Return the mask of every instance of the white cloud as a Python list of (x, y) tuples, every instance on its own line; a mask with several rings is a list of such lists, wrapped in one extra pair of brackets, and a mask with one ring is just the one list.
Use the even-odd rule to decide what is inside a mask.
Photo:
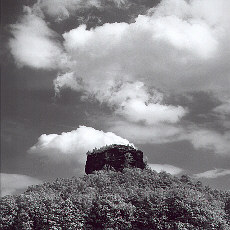
[(70, 17), (70, 15), (76, 13), (77, 10), (93, 7), (100, 7), (100, 1), (98, 0), (64, 0), (66, 1), (60, 0), (38, 0), (36, 4), (34, 6), (34, 11), (41, 12), (41, 11), (50, 16), (56, 19), (57, 21), (66, 19)]
[[(228, 34), (227, 11), (228, 5), (226, 1), (221, 1), (221, 4), (214, 0), (209, 1), (210, 15), (206, 11), (204, 5), (198, 0), (188, 2), (183, 0), (165, 0), (146, 15), (139, 15), (134, 23), (107, 23), (101, 26), (87, 30), (85, 24), (63, 34), (65, 50), (71, 60), (69, 72), (58, 76), (55, 82), (56, 92), (60, 92), (61, 88), (66, 87), (82, 92), (85, 98), (93, 97), (101, 102), (105, 102), (114, 109), (115, 114), (123, 116), (130, 122), (142, 122), (151, 125), (163, 122), (174, 123), (178, 122), (188, 112), (183, 107), (164, 104), (162, 99), (152, 100), (153, 96), (163, 94), (154, 89), (161, 89), (168, 92), (178, 92), (198, 90), (210, 90), (217, 91), (221, 94), (228, 94), (230, 81), (229, 77), (230, 72), (226, 60), (230, 60), (225, 41)], [(153, 94), (149, 93), (154, 86)]]
[[(82, 25), (63, 34), (64, 41), (62, 45), (66, 52), (65, 58), (57, 43), (52, 40), (53, 33), (42, 18), (42, 13), (36, 13), (37, 8), (53, 17), (69, 17), (70, 12), (80, 8), (85, 8), (94, 6), (99, 7), (106, 5), (105, 1), (91, 0), (69, 0), (65, 1), (57, 0), (40, 0), (34, 6), (32, 12), (23, 17), (22, 21), (13, 26), (13, 32), (14, 38), (10, 40), (11, 51), (17, 61), (22, 65), (27, 65), (37, 68), (57, 68), (61, 66), (65, 73), (67, 65), (68, 72), (73, 72), (77, 81), (81, 78), (81, 83), (89, 92), (102, 91), (106, 90), (120, 80), (133, 82), (140, 81), (146, 85), (167, 90), (181, 91), (200, 90), (215, 90), (223, 94), (228, 92), (230, 81), (229, 75), (230, 71), (228, 64), (230, 60), (228, 43), (230, 23), (230, 18), (229, 14), (230, 4), (228, 0), (206, 0), (202, 1), (198, 0), (187, 1), (183, 0), (163, 0), (157, 7), (150, 10), (147, 15), (139, 15), (133, 23), (108, 23), (87, 31), (86, 26)], [(129, 1), (113, 0), (119, 6), (130, 3)], [(63, 68), (63, 58), (66, 64)]]
[(120, 82), (116, 84), (112, 84), (107, 89), (95, 91), (89, 90), (86, 86), (82, 85), (82, 81), (76, 79), (74, 73), (68, 73), (58, 77), (54, 82), (56, 94), (60, 93), (60, 88), (68, 87), (74, 90), (84, 92), (83, 98), (86, 99), (93, 96), (95, 98), (100, 102), (105, 102), (114, 109), (115, 114), (121, 115), (130, 121), (135, 122), (144, 121), (145, 123), (150, 125), (161, 122), (176, 123), (185, 115), (187, 111), (183, 107), (179, 106), (175, 106), (163, 104), (163, 94), (154, 89), (150, 90), (143, 84), (145, 83), (139, 81), (135, 82)]
[(195, 149), (203, 149), (212, 153), (214, 153), (220, 156), (230, 156), (230, 132), (227, 131), (222, 134), (212, 130), (197, 127), (193, 125), (191, 126), (185, 123), (184, 125), (174, 124), (161, 123), (150, 125), (137, 124), (130, 122), (120, 120), (108, 119), (106, 124), (109, 130), (122, 136), (137, 144), (145, 144), (147, 143), (152, 144), (167, 143), (181, 141), (188, 141), (192, 144)]
[[(154, 38), (170, 44), (170, 45), (178, 50), (182, 50), (187, 51), (193, 55), (197, 55), (197, 56), (205, 59), (213, 56), (217, 48), (218, 43), (215, 36), (214, 31), (211, 31), (209, 26), (201, 21), (199, 22), (188, 21), (182, 20), (174, 15), (170, 15), (170, 16), (155, 18), (152, 23), (154, 27), (153, 34)], [(143, 18), (145, 23), (146, 18)]]
[[(18, 63), (37, 68), (56, 68), (58, 64), (64, 73), (59, 75), (55, 81), (55, 87), (56, 93), (60, 93), (61, 88), (67, 87), (82, 93), (85, 100), (92, 97), (102, 103), (107, 103), (114, 111), (117, 117), (123, 116), (124, 121), (118, 121), (110, 126), (110, 130), (137, 143), (161, 143), (179, 140), (190, 140), (196, 149), (204, 148), (218, 154), (229, 155), (229, 143), (230, 139), (228, 131), (222, 134), (213, 131), (190, 127), (181, 128), (180, 124), (176, 125), (186, 113), (186, 109), (179, 106), (168, 105), (164, 104), (163, 95), (159, 90), (178, 93), (197, 90), (210, 90), (218, 94), (223, 101), (222, 95), (229, 96), (230, 74), (229, 64), (230, 60), (229, 36), (230, 22), (230, 4), (228, 0), (164, 0), (155, 8), (150, 10), (147, 15), (139, 15), (133, 23), (107, 23), (101, 26), (87, 30), (84, 24), (63, 34), (64, 41), (61, 49), (53, 39), (53, 32), (47, 26), (43, 19), (30, 13), (23, 17), (21, 22), (14, 25), (12, 31), (14, 38), (10, 40), (11, 51)], [(98, 1), (78, 1), (40, 0), (38, 4), (40, 9), (51, 16), (63, 18), (67, 17), (78, 7), (85, 7), (96, 5)], [(56, 136), (47, 135), (39, 138), (46, 139), (39, 142), (36, 149), (42, 152), (42, 143), (52, 137), (54, 141)], [(65, 50), (66, 60), (66, 67), (63, 68), (61, 50)], [(223, 106), (215, 110), (219, 112), (223, 110)], [(57, 1), (58, 5), (52, 4)], [(50, 146), (48, 142), (45, 146)], [(59, 147), (58, 152), (62, 152)], [(61, 60), (57, 59), (60, 55)]]
[(142, 121), (146, 121), (147, 124), (151, 125), (155, 123), (164, 122), (174, 123), (180, 120), (180, 118), (184, 116), (185, 112), (184, 108), (180, 106), (177, 107), (169, 105), (163, 105), (158, 103), (154, 103), (146, 104), (144, 101), (140, 100), (130, 100), (121, 104), (121, 108), (116, 112), (126, 117), (129, 120), (135, 122)]
[(64, 57), (61, 46), (56, 40), (57, 34), (48, 27), (46, 23), (43, 19), (39, 17), (34, 15), (29, 7), (24, 7), (25, 14), (18, 23), (11, 26), (11, 32), (13, 36), (9, 41), (9, 45), (11, 52), (19, 66), (28, 66), (33, 68), (42, 69), (54, 69), (58, 67), (61, 63)]
[(10, 195), (16, 194), (17, 190), (21, 190), (25, 189), (29, 186), (39, 184), (43, 182), (35, 178), (24, 175), (18, 174), (14, 174), (0, 173), (1, 183), (1, 196)]
[[(191, 1), (179, 0), (164, 0), (146, 15), (139, 15), (133, 23), (108, 23), (87, 31), (86, 26), (82, 25), (63, 34), (63, 48), (66, 52), (67, 59), (72, 61), (65, 62), (69, 72), (73, 72), (76, 80), (83, 90), (87, 90), (90, 93), (103, 92), (115, 85), (117, 81), (130, 82), (140, 81), (149, 86), (166, 90), (180, 91), (205, 90), (215, 90), (221, 93), (228, 93), (228, 86), (230, 82), (229, 74), (230, 72), (228, 63), (230, 62), (228, 43), (230, 23), (229, 17), (230, 3), (226, 0), (212, 0), (206, 1), (195, 0)], [(57, 68), (56, 57), (61, 56), (57, 54), (57, 44), (49, 42), (50, 31), (42, 18), (30, 14), (25, 16), (22, 23), (16, 24), (13, 33), (15, 38), (10, 41), (12, 52), (18, 62), (24, 64), (38, 68)], [(38, 6), (49, 15), (58, 16), (62, 10), (68, 17), (70, 11), (80, 7), (88, 7), (106, 5), (103, 1), (93, 0), (89, 1), (73, 0), (62, 1), (58, 0), (41, 0), (34, 6), (33, 13)], [(127, 1), (115, 1), (117, 5), (128, 4)], [(65, 73), (62, 77), (62, 83), (65, 77), (69, 78)], [(62, 70), (66, 73), (66, 67)], [(35, 58), (37, 54), (38, 62)]]
[(173, 125), (161, 123), (150, 126), (147, 126), (139, 124), (135, 124), (130, 122), (124, 121), (107, 121), (108, 129), (113, 132), (124, 137), (137, 144), (156, 143), (164, 143), (177, 141), (182, 139), (181, 135), (183, 135), (183, 129), (179, 127)]
[(62, 75), (60, 75), (54, 80), (54, 84), (55, 94), (58, 96), (60, 96), (60, 90), (63, 88), (69, 88), (76, 91), (83, 91), (84, 89), (84, 88), (81, 84), (81, 79), (76, 78), (73, 72), (69, 72)]
[(202, 19), (210, 25), (227, 24), (229, 24), (229, 14), (227, 14), (228, 10), (228, 8), (230, 5), (228, 1), (224, 0), (193, 0), (189, 1), (179, 0), (164, 0), (157, 6), (157, 10), (155, 11), (158, 16), (163, 16), (174, 15), (180, 18), (184, 18), (185, 19), (190, 16), (194, 16), (193, 17)]
[(187, 138), (192, 143), (195, 148), (200, 149), (205, 149), (210, 150), (217, 154), (225, 156), (230, 156), (230, 133), (228, 132), (223, 133), (225, 134), (221, 134), (211, 130), (199, 129), (200, 130), (195, 130), (188, 134), (185, 138)]
[(152, 169), (158, 172), (158, 173), (162, 171), (164, 171), (173, 175), (176, 175), (183, 172), (184, 170), (178, 167), (172, 166), (174, 165), (162, 164), (148, 164), (150, 167)]
[(46, 15), (50, 16), (56, 20), (57, 21), (61, 21), (66, 19), (77, 14), (78, 11), (88, 9), (94, 7), (101, 9), (113, 6), (119, 8), (128, 7), (130, 4), (128, 0), (75, 0), (64, 0), (66, 1), (60, 0), (38, 0), (36, 4), (34, 4), (34, 11), (41, 14), (45, 13)]
[(134, 145), (131, 143), (129, 141), (118, 136), (111, 132), (105, 132), (97, 130), (91, 127), (81, 126), (79, 128), (70, 132), (64, 132), (60, 135), (56, 134), (50, 134), (48, 135), (44, 134), (39, 137), (37, 143), (27, 151), (31, 154), (36, 154), (46, 156), (54, 161), (75, 160), (80, 163), (85, 163), (86, 159), (86, 155), (87, 151), (91, 151), (95, 148), (99, 148), (108, 145), (113, 144)]
[[(213, 0), (209, 2), (208, 7), (212, 9), (210, 18), (204, 8), (195, 7), (197, 0), (193, 1), (189, 4), (182, 0), (172, 0), (168, 1), (162, 1), (165, 10), (161, 10), (161, 6), (155, 8), (154, 13), (147, 15), (141, 15), (137, 17), (135, 23), (128, 24), (126, 23), (108, 23), (87, 31), (84, 25), (63, 34), (64, 40), (64, 46), (73, 61), (71, 70), (75, 72), (76, 78), (81, 78), (89, 91), (93, 89), (98, 90), (107, 89), (112, 83), (119, 80), (142, 81), (146, 84), (170, 90), (178, 90), (178, 91), (211, 89), (220, 90), (226, 89), (226, 85), (229, 81), (226, 61), (229, 57), (225, 40), (228, 35), (228, 29), (225, 18), (227, 14), (225, 8), (229, 7), (226, 1), (221, 1), (222, 7), (216, 7), (217, 2)], [(214, 14), (215, 10), (219, 11)], [(224, 16), (220, 17), (223, 12)], [(219, 72), (218, 78), (216, 77)]]
[(222, 102), (222, 104), (218, 106), (213, 109), (214, 115), (216, 115), (219, 119), (222, 125), (225, 129), (230, 130), (230, 99), (226, 100), (223, 99)]
[(194, 174), (193, 176), (197, 178), (206, 178), (211, 179), (223, 176), (230, 175), (230, 170), (228, 169), (216, 169), (212, 170), (206, 171), (202, 173)]
[(220, 105), (216, 107), (215, 107), (213, 111), (217, 113), (217, 114), (229, 116), (230, 114), (230, 98), (229, 100), (224, 102)]

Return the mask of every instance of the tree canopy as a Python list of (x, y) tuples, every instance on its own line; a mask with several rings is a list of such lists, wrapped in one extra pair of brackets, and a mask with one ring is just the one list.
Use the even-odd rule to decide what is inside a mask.
[(126, 168), (121, 172), (106, 170), (97, 171), (81, 178), (59, 179), (51, 183), (29, 187), (26, 192), (20, 195), (6, 196), (1, 199), (1, 204), (0, 229), (90, 229), (224, 229), (222, 230), (230, 229), (230, 193), (228, 192), (213, 190), (206, 186), (202, 186), (201, 182), (194, 181), (184, 174), (180, 179), (165, 172), (158, 173), (148, 168), (142, 169), (136, 168)]

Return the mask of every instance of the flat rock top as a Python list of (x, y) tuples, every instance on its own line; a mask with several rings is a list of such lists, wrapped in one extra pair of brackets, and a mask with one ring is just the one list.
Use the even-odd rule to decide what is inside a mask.
[(91, 172), (96, 171), (104, 169), (112, 169), (117, 171), (121, 171), (126, 167), (134, 167), (141, 168), (141, 169), (145, 168), (145, 164), (143, 161), (143, 152), (139, 150), (138, 150), (131, 146), (121, 145), (109, 145), (111, 146), (106, 146), (99, 149), (96, 149), (91, 152), (87, 152), (87, 160), (85, 168), (85, 172), (88, 174), (93, 173)]

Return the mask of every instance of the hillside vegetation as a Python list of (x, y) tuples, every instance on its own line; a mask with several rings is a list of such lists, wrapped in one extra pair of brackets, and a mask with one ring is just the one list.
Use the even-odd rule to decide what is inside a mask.
[(222, 192), (202, 186), (200, 182), (192, 182), (188, 176), (182, 176), (180, 179), (164, 172), (157, 173), (147, 167), (146, 169), (132, 168), (126, 168), (121, 172), (106, 170), (97, 171), (93, 174), (86, 175), (82, 178), (58, 179), (52, 183), (45, 183), (42, 185), (29, 187), (27, 191), (22, 195), (6, 196), (1, 199), (1, 212), (0, 229), (112, 229), (225, 229), (230, 229), (229, 225), (230, 213), (230, 194), (227, 192)]
[(0, 223), (0, 229), (4, 230), (21, 229), (35, 229), (39, 230), (46, 229), (51, 229), (55, 230), (62, 229), (122, 229), (126, 230), (131, 229), (195, 229), (211, 229), (215, 230), (220, 229), (225, 230), (230, 229), (230, 192), (212, 190), (208, 187), (203, 187), (201, 182), (192, 181), (188, 176), (184, 175), (178, 178), (164, 172), (158, 173), (150, 169), (143, 160), (143, 152), (131, 146), (119, 145), (111, 145), (98, 149), (94, 149), (91, 153), (87, 152), (87, 160), (85, 169), (87, 174), (83, 178), (57, 179), (52, 183), (45, 183), (41, 185), (29, 187), (24, 194), (11, 196), (6, 196), (1, 199), (0, 206), (1, 210)]

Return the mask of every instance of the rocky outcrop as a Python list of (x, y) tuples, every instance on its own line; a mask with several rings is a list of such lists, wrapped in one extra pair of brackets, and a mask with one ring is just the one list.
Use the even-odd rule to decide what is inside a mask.
[(144, 169), (146, 165), (143, 161), (143, 152), (132, 147), (133, 146), (119, 145), (112, 145), (97, 149), (87, 153), (87, 160), (86, 164), (85, 169), (86, 174), (89, 174), (95, 171), (105, 169), (112, 169), (117, 171), (121, 171), (126, 167), (134, 167)]

